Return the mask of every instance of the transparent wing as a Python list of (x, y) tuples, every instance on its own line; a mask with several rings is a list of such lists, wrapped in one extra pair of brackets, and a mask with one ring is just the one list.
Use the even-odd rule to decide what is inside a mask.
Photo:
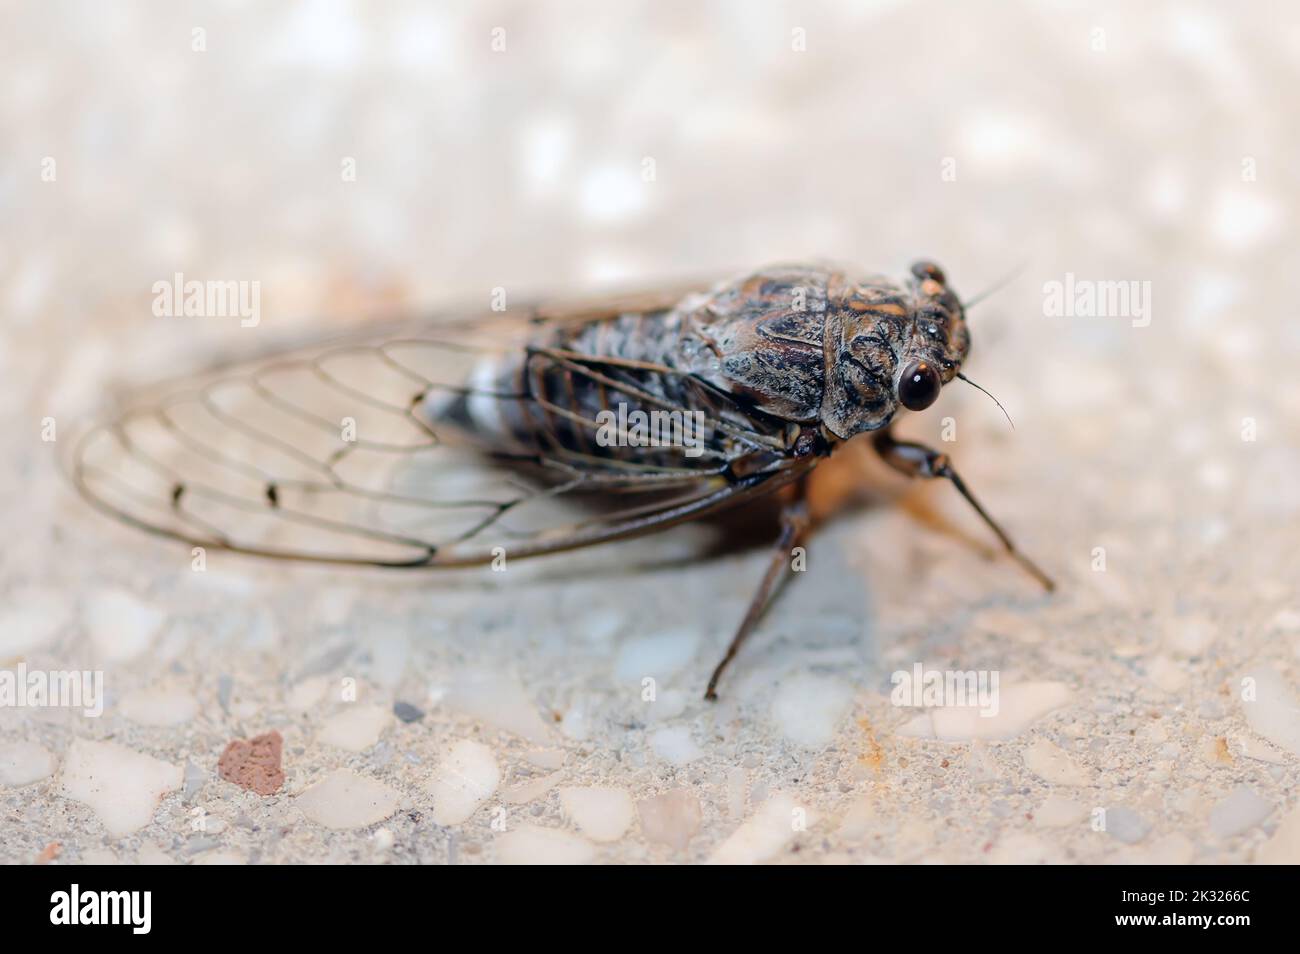
[[(646, 533), (720, 509), (788, 484), (807, 467), (773, 452), (771, 435), (746, 428), (738, 409), (719, 406), (709, 452), (696, 459), (646, 460), (632, 454), (615, 459), (578, 453), (552, 441), (527, 454), (487, 442), (463, 421), (449, 424), (437, 412), (459, 399), (544, 422), (593, 427), (521, 383), (509, 388), (474, 380), (472, 372), (484, 359), (526, 355), (568, 375), (634, 394), (645, 369), (578, 355), (530, 350), (545, 323), (596, 320), (659, 304), (641, 296), (604, 305), (530, 312), (527, 319), (492, 317), (452, 324), (396, 324), (353, 340), (317, 344), (252, 361), (224, 365), (204, 375), (139, 394), (122, 411), (89, 428), (76, 442), (71, 464), (72, 481), (94, 506), (133, 526), (207, 548), (321, 562), (402, 567), (461, 566), (486, 562), (502, 551), (518, 559)], [(734, 464), (742, 458), (762, 460), (738, 478)]]

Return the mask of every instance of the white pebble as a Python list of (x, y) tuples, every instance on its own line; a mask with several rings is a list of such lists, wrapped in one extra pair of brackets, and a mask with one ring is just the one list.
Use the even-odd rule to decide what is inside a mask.
[(38, 589), (24, 589), (6, 596), (4, 605), (0, 610), (0, 660), (22, 656), (51, 642), (71, 620), (72, 613), (65, 596), (52, 590)]
[(1188, 681), (1188, 673), (1180, 664), (1166, 656), (1160, 655), (1151, 659), (1147, 666), (1147, 674), (1152, 684), (1164, 692), (1172, 694), (1181, 691), (1186, 685)]
[(678, 851), (684, 850), (701, 825), (702, 811), (698, 797), (688, 789), (678, 788), (638, 801), (637, 809), (642, 831), (648, 841), (664, 844)]
[(127, 719), (138, 724), (154, 726), (175, 726), (188, 722), (197, 714), (198, 705), (192, 693), (177, 689), (155, 688), (142, 688), (127, 694), (120, 703), (120, 712)]
[(1282, 864), (1293, 865), (1300, 864), (1300, 806), (1297, 806), (1282, 820), (1269, 840), (1259, 850), (1254, 859), (1257, 863), (1268, 864)]
[(148, 825), (163, 795), (182, 787), (183, 769), (113, 742), (96, 742), (74, 739), (68, 750), (61, 778), (60, 794), (85, 804), (93, 810), (111, 835), (119, 838)]
[(377, 743), (382, 733), (392, 721), (391, 713), (386, 707), (375, 705), (349, 704), (346, 708), (325, 720), (319, 735), (319, 741), (351, 752), (361, 752)]
[(1300, 706), (1283, 677), (1273, 669), (1260, 669), (1246, 674), (1239, 685), (1240, 703), (1248, 725), (1251, 730), (1273, 744), (1300, 757)]
[(1284, 608), (1275, 613), (1269, 624), (1270, 628), (1287, 633), (1295, 633), (1300, 632), (1300, 610), (1289, 608)]
[(1048, 828), (1060, 828), (1081, 824), (1089, 817), (1090, 811), (1088, 807), (1073, 800), (1053, 793), (1034, 811), (1034, 824), (1039, 827)]
[(1007, 739), (1017, 736), (1037, 719), (1069, 701), (1071, 692), (1065, 684), (1057, 682), (1036, 682), (1001, 688), (998, 695), (998, 712), (985, 717), (977, 707), (939, 707), (931, 709), (905, 723), (898, 731), (900, 736), (957, 741), (976, 739)]
[(22, 740), (0, 744), (0, 786), (13, 787), (25, 786), (48, 777), (53, 773), (57, 765), (57, 760), (53, 754), (38, 744)]
[(495, 727), (515, 734), (536, 743), (548, 744), (551, 740), (551, 732), (539, 716), (536, 708), (517, 679), (505, 674), (487, 671), (467, 671), (459, 674), (445, 695), (444, 702), (452, 708)]
[(397, 791), (374, 779), (358, 775), (345, 769), (337, 769), (298, 796), (295, 803), (309, 820), (328, 828), (338, 830), (362, 828), (375, 824), (393, 815), (399, 806), (400, 797)]
[(544, 776), (536, 777), (502, 790), (500, 797), (501, 801), (507, 804), (526, 804), (544, 796), (558, 784), (564, 774), (557, 771)]
[(1254, 737), (1242, 735), (1234, 735), (1231, 739), (1231, 749), (1242, 756), (1248, 758), (1274, 765), (1284, 765), (1287, 760), (1285, 754), (1275, 747)]
[(717, 848), (709, 861), (716, 864), (752, 864), (764, 861), (776, 855), (796, 834), (815, 821), (815, 816), (811, 809), (801, 805), (790, 794), (776, 793), (770, 797), (729, 837)]
[(1087, 773), (1062, 749), (1047, 739), (1039, 738), (1028, 744), (1022, 754), (1024, 764), (1031, 772), (1050, 783), (1069, 786), (1088, 785), (1089, 778)]
[(564, 810), (582, 832), (595, 842), (613, 842), (623, 836), (633, 819), (634, 807), (631, 797), (625, 789), (608, 787), (564, 787), (559, 790), (560, 802)]
[(1246, 785), (1238, 787), (1211, 810), (1209, 820), (1211, 829), (1218, 835), (1225, 838), (1240, 834), (1261, 823), (1273, 812), (1274, 806)]
[(566, 758), (566, 752), (562, 749), (530, 749), (524, 753), (524, 758), (532, 764), (538, 767), (550, 770), (557, 770), (563, 766)]
[(649, 722), (661, 722), (675, 719), (685, 711), (690, 697), (683, 691), (679, 689), (666, 689), (658, 692), (654, 700), (646, 704), (645, 715)]
[(808, 674), (797, 674), (783, 680), (776, 691), (772, 704), (772, 718), (787, 739), (805, 747), (823, 747), (834, 739), (838, 727), (848, 711), (852, 697), (852, 689), (842, 680)]
[(305, 712), (317, 704), (324, 696), (332, 681), (328, 676), (315, 676), (307, 678), (291, 687), (286, 694), (286, 706), (292, 710), (300, 712)]
[(615, 666), (615, 675), (620, 681), (640, 683), (644, 678), (651, 677), (661, 683), (679, 672), (694, 659), (700, 643), (699, 632), (682, 629), (658, 633), (654, 635), (633, 637), (624, 641), (620, 648)]
[(568, 832), (525, 824), (501, 835), (495, 843), (498, 860), (505, 864), (544, 864), (548, 865), (585, 864), (592, 860), (596, 851), (588, 842)]
[(103, 589), (94, 593), (83, 607), (83, 621), (93, 646), (101, 657), (112, 662), (120, 662), (132, 659), (144, 652), (152, 643), (166, 619), (165, 613), (123, 589)]
[(675, 766), (685, 765), (703, 756), (704, 752), (695, 742), (691, 736), (689, 727), (679, 726), (660, 729), (650, 734), (648, 738), (652, 751), (661, 759)]
[(500, 769), (492, 750), (483, 744), (472, 740), (461, 740), (456, 743), (437, 769), (428, 787), (435, 800), (431, 816), (436, 824), (446, 826), (464, 823), (496, 790), (500, 782)]
[(1175, 618), (1166, 624), (1164, 639), (1166, 647), (1176, 655), (1191, 657), (1201, 656), (1209, 648), (1217, 633), (1217, 626), (1205, 616), (1193, 616), (1185, 618)]

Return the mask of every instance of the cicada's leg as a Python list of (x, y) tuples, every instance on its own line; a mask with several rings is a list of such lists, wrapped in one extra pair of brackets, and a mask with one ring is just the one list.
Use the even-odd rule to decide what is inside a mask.
[(806, 497), (807, 478), (803, 477), (795, 485), (794, 499), (783, 507), (781, 515), (781, 531), (774, 548), (770, 562), (760, 585), (751, 602), (744, 618), (729, 645), (724, 656), (713, 671), (705, 693), (705, 700), (717, 700), (716, 687), (725, 669), (736, 655), (740, 647), (757, 625), (774, 594), (790, 569), (793, 549), (807, 533), (811, 523)]
[(918, 443), (895, 440), (887, 428), (874, 434), (874, 446), (884, 461), (896, 470), (910, 477), (943, 478), (949, 480), (997, 536), (1009, 554), (1047, 590), (1052, 591), (1056, 585), (1049, 576), (1018, 550), (1007, 534), (984, 509), (952, 466), (948, 456)]

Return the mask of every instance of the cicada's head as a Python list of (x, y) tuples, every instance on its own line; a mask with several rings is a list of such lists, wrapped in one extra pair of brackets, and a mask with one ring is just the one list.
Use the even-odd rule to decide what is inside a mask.
[(838, 343), (838, 352), (830, 368), (822, 409), (822, 422), (835, 436), (846, 439), (858, 433), (886, 426), (901, 408), (920, 412), (935, 403), (942, 387), (957, 375), (970, 347), (962, 304), (946, 284), (944, 272), (935, 264), (924, 260), (912, 265), (910, 278), (903, 284), (877, 278), (846, 285), (827, 330)]
[(963, 308), (957, 297), (947, 286), (944, 272), (933, 262), (922, 261), (913, 263), (911, 285), (914, 303), (906, 339), (901, 350), (895, 390), (899, 403), (909, 410), (918, 411), (926, 409), (936, 401), (942, 386), (955, 377), (968, 353), (970, 344)]

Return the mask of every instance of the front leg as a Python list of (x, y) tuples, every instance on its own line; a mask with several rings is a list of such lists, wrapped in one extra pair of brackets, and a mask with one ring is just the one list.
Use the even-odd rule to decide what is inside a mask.
[(723, 672), (760, 620), (777, 588), (790, 569), (792, 550), (808, 532), (811, 522), (806, 499), (807, 476), (796, 482), (794, 499), (783, 507), (781, 515), (781, 531), (773, 549), (767, 570), (742, 622), (728, 647), (724, 656), (713, 672), (706, 689), (705, 700), (717, 700), (717, 686)]
[(895, 440), (887, 427), (873, 436), (874, 447), (885, 462), (908, 477), (945, 478), (950, 481), (997, 536), (1009, 554), (1049, 592), (1055, 588), (1054, 582), (1038, 567), (1018, 550), (1010, 538), (983, 508), (954, 469), (948, 456), (918, 443)]

